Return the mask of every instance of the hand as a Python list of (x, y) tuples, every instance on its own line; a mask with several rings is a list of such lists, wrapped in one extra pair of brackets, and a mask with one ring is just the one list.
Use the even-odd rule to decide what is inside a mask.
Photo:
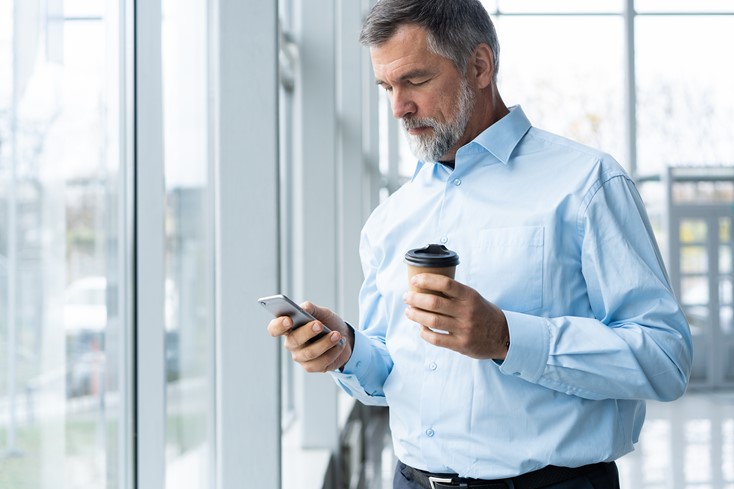
[[(353, 348), (354, 340), (351, 330), (340, 317), (327, 308), (318, 307), (310, 302), (306, 302), (300, 305), (304, 310), (314, 316), (318, 321), (312, 321), (292, 331), (293, 321), (286, 316), (273, 319), (268, 325), (268, 333), (274, 337), (285, 336), (284, 346), (291, 354), (292, 359), (299, 364), (308, 372), (325, 372), (343, 368), (351, 356)], [(325, 324), (331, 329), (331, 333), (312, 343), (306, 343), (323, 330)], [(342, 337), (346, 340), (340, 343)]]
[[(497, 306), (483, 298), (477, 291), (450, 278), (436, 274), (423, 273), (413, 277), (412, 284), (418, 288), (443, 294), (443, 296), (410, 291), (405, 294), (404, 300), (408, 307), (405, 313), (407, 318), (422, 325), (420, 335), (426, 341), (436, 346), (447, 348), (476, 359), (505, 359), (509, 345), (509, 332), (505, 315)], [(447, 332), (448, 334), (433, 331), (433, 329)]]

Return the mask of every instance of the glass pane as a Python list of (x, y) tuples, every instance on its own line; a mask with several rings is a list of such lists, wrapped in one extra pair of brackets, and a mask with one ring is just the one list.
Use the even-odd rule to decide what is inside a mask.
[(208, 65), (207, 48), (207, 0), (186, 1), (163, 0), (162, 49), (165, 171), (166, 191), (166, 259), (165, 306), (167, 398), (166, 453), (166, 487), (178, 489), (198, 488), (207, 489), (214, 486), (209, 462), (212, 456), (213, 396), (213, 328), (211, 260), (212, 224), (209, 204), (207, 82)]
[(719, 220), (719, 241), (722, 243), (731, 243), (731, 219), (725, 218)]
[[(623, 27), (621, 18), (576, 16), (570, 17), (501, 16), (495, 19), (501, 48), (499, 87), (507, 106), (520, 104), (534, 125), (611, 153), (623, 163), (624, 150), (623, 83), (624, 75), (622, 55)], [(532, 35), (543, 42), (528, 43), (528, 37)]]
[(697, 246), (685, 246), (680, 248), (680, 265), (682, 273), (705, 273), (708, 268), (708, 254), (705, 247)]
[(707, 224), (705, 220), (689, 219), (681, 219), (679, 227), (679, 238), (681, 243), (701, 243), (705, 242), (707, 234)]
[[(734, 16), (711, 17), (667, 16), (643, 16), (636, 19), (636, 54), (638, 106), (638, 162), (641, 173), (659, 173), (666, 166), (734, 165), (734, 142), (729, 128), (734, 127), (734, 64), (720, 61), (729, 57), (726, 47), (734, 45)], [(698, 2), (684, 2), (688, 7)]]
[(681, 279), (681, 303), (688, 305), (705, 305), (709, 303), (709, 297), (708, 278), (705, 276), (696, 276), (692, 277), (685, 277)]
[(120, 64), (122, 47), (119, 36), (119, 5), (113, 0), (108, 1), (107, 15), (81, 21), (63, 18), (62, 2), (13, 2), (0, 0), (0, 373), (0, 487), (32, 489), (67, 487), (90, 489), (121, 487), (125, 438), (119, 435), (127, 403), (118, 387), (126, 384), (119, 357), (126, 319), (118, 302), (126, 284), (119, 283), (123, 251), (117, 225), (125, 193), (118, 187), (122, 173)]
[[(710, 167), (704, 168), (700, 167), (694, 168), (689, 167), (685, 169), (690, 175), (694, 170), (698, 170), (698, 177), (702, 181), (680, 182), (676, 182), (673, 187), (673, 201), (676, 203), (722, 203), (727, 204), (734, 200), (734, 182), (716, 181), (704, 181), (714, 167)], [(683, 168), (678, 167), (676, 172), (681, 172)]]
[(732, 298), (732, 277), (721, 277), (719, 281), (719, 303), (722, 305), (730, 305), (733, 303)]
[(635, 10), (640, 13), (658, 12), (656, 13), (675, 12), (734, 12), (734, 3), (730, 0), (698, 0), (694, 1), (686, 0), (635, 0)]
[(580, 12), (584, 13), (595, 12), (622, 12), (623, 4), (621, 0), (597, 0), (590, 2), (587, 0), (555, 0), (552, 2), (545, 0), (497, 0), (493, 1), (484, 1), (485, 6), (491, 13), (495, 3), (502, 13), (569, 13)]
[(719, 246), (719, 273), (732, 273), (732, 247), (727, 245), (725, 246)]
[(720, 328), (722, 333), (726, 335), (734, 335), (734, 327), (732, 323), (732, 314), (733, 310), (731, 306), (722, 306), (720, 309)]
[(97, 0), (63, 0), (63, 5), (64, 15), (71, 18), (78, 17), (97, 17), (103, 15), (106, 7), (105, 2)]

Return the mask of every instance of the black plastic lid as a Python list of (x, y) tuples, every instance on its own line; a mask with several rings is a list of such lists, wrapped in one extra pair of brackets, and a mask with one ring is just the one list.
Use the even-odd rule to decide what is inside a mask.
[(459, 258), (457, 253), (446, 248), (446, 246), (438, 244), (429, 244), (424, 247), (409, 250), (405, 255), (405, 260), (408, 264), (420, 267), (449, 267), (459, 265)]

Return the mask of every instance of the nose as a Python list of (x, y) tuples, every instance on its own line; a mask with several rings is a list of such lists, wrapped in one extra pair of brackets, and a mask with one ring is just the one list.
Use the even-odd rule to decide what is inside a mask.
[(391, 95), (391, 101), (393, 116), (398, 119), (415, 114), (417, 111), (417, 107), (415, 103), (408, 93), (397, 88), (393, 88)]

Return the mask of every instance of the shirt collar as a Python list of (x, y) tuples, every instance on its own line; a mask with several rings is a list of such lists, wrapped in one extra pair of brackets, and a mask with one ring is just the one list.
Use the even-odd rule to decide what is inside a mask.
[[(502, 163), (507, 165), (514, 150), (527, 132), (531, 127), (531, 123), (520, 106), (516, 105), (509, 108), (509, 113), (486, 129), (470, 142), (457, 151), (457, 168), (461, 153), (477, 152), (471, 148), (477, 145), (493, 155)], [(423, 160), (419, 160), (411, 181), (415, 178), (425, 164)]]

